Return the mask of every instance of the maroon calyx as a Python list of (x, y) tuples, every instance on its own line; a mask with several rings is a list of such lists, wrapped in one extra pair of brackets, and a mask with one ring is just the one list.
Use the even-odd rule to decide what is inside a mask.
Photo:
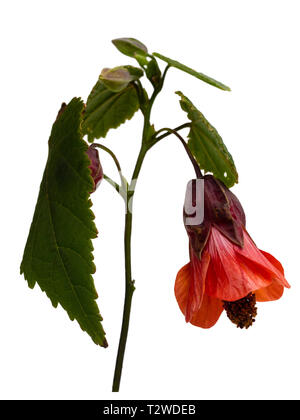
[[(195, 192), (191, 190), (197, 183), (190, 182), (187, 188), (185, 208), (191, 208), (192, 204), (198, 206), (204, 206), (204, 218), (201, 224), (191, 224), (191, 219), (189, 214), (184, 211), (184, 222), (192, 247), (199, 257), (201, 257), (201, 253), (208, 239), (212, 225), (216, 228), (226, 237), (232, 242), (243, 248), (243, 231), (246, 221), (243, 209), (238, 199), (222, 182), (211, 175), (205, 175), (204, 180), (204, 195), (200, 190), (200, 184), (198, 184), (196, 193), (202, 194), (203, 198), (202, 202), (198, 200), (194, 200)], [(193, 199), (194, 203), (187, 202), (187, 200), (191, 201)], [(198, 210), (195, 207), (195, 212)]]

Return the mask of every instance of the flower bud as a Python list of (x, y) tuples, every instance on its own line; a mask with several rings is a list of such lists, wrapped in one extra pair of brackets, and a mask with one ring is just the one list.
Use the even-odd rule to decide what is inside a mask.
[(147, 47), (144, 44), (137, 40), (133, 38), (120, 38), (112, 40), (112, 42), (119, 51), (127, 56), (135, 58), (136, 56), (137, 55), (142, 56), (146, 56), (148, 53)]
[(104, 68), (100, 74), (99, 78), (106, 87), (113, 92), (119, 92), (127, 87), (128, 84), (133, 81), (138, 79), (143, 76), (143, 72), (141, 69), (131, 66), (120, 66), (112, 69), (108, 68)]
[(91, 192), (94, 192), (100, 183), (103, 178), (103, 170), (102, 166), (100, 162), (98, 150), (92, 145), (87, 149), (87, 154), (91, 162), (90, 166), (89, 167), (94, 183), (94, 190)]

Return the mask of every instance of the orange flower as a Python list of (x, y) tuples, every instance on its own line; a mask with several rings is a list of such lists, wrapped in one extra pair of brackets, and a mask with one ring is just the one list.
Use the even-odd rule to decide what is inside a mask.
[[(190, 262), (178, 272), (175, 284), (175, 295), (180, 308), (185, 316), (186, 322), (204, 328), (210, 328), (216, 323), (224, 309), (231, 321), (241, 328), (248, 328), (254, 321), (257, 311), (255, 305), (257, 301), (261, 302), (277, 300), (282, 296), (284, 287), (290, 287), (284, 276), (284, 271), (280, 263), (271, 255), (258, 249), (245, 229), (245, 216), (241, 205), (236, 196), (220, 181), (208, 174), (204, 178), (204, 219), (202, 223), (197, 225), (192, 225), (184, 212), (185, 225), (189, 236), (190, 248)], [(193, 194), (191, 190), (196, 184), (189, 183), (186, 198), (185, 208), (191, 204), (186, 201), (190, 201)]]

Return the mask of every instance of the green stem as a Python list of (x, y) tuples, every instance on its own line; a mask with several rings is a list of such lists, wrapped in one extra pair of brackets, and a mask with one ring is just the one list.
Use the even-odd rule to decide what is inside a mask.
[(115, 154), (107, 147), (101, 144), (95, 143), (94, 142), (91, 146), (95, 148), (99, 148), (103, 150), (111, 156), (118, 170), (121, 182), (121, 187), (107, 176), (104, 177), (120, 194), (123, 198), (127, 197), (124, 197), (124, 193), (127, 189), (127, 181), (125, 177), (123, 176), (120, 164)]
[(126, 281), (125, 296), (122, 325), (117, 357), (114, 375), (112, 391), (117, 393), (119, 390), (121, 377), (124, 357), (127, 339), (130, 317), (132, 299), (133, 293), (135, 289), (134, 285), (134, 281), (132, 280), (131, 267), (131, 243), (132, 221), (132, 212), (127, 211), (125, 219), (124, 250), (125, 248), (125, 277)]
[(111, 156), (114, 161), (115, 164), (117, 168), (119, 173), (121, 173), (121, 167), (119, 162), (115, 154), (107, 147), (101, 144), (97, 143), (92, 143), (91, 147), (95, 148), (95, 147), (99, 148), (103, 150)]
[(150, 116), (153, 104), (157, 96), (162, 89), (163, 85), (169, 66), (167, 66), (162, 77), (159, 85), (155, 88), (151, 97), (145, 108), (143, 108), (144, 122), (141, 148), (136, 163), (131, 180), (130, 185), (127, 190), (125, 225), (124, 240), (125, 264), (125, 295), (122, 324), (119, 344), (114, 375), (112, 391), (119, 392), (123, 364), (129, 327), (132, 299), (133, 293), (135, 289), (134, 282), (132, 278), (131, 261), (131, 245), (132, 223), (132, 206), (136, 183), (145, 157), (147, 152), (152, 146), (151, 141), (152, 137), (152, 133), (150, 121)]
[(127, 192), (126, 214), (125, 219), (124, 245), (125, 259), (125, 295), (122, 324), (119, 343), (114, 375), (112, 391), (117, 392), (119, 391), (123, 364), (127, 340), (130, 316), (133, 293), (135, 289), (134, 284), (134, 280), (132, 279), (131, 260), (131, 245), (132, 223), (132, 205), (135, 187), (144, 159), (149, 148), (145, 145), (147, 137), (147, 132), (145, 127), (149, 125), (150, 112), (147, 109), (147, 120), (145, 117), (142, 145), (137, 160), (129, 188)]
[[(158, 133), (165, 130), (166, 129), (162, 129), (155, 133), (155, 136), (152, 142), (152, 146), (154, 145), (164, 138), (172, 134), (171, 132), (167, 131), (167, 132), (163, 134), (158, 137), (156, 137)], [(175, 131), (177, 132), (185, 128), (189, 128), (191, 127), (191, 123), (185, 123), (173, 129), (173, 131)]]
[(121, 189), (120, 185), (113, 180), (108, 176), (105, 174), (104, 173), (103, 178), (121, 195), (122, 195), (121, 190)]
[[(156, 132), (156, 135), (164, 131), (168, 132), (169, 134), (173, 134), (179, 139), (183, 146), (194, 168), (196, 176), (199, 179), (203, 179), (203, 175), (199, 166), (196, 160), (189, 149), (188, 145), (175, 129), (165, 128), (163, 128)], [(159, 137), (159, 139), (166, 137), (166, 135), (164, 135)], [(156, 142), (155, 140), (152, 144), (153, 144), (157, 143)], [(180, 128), (178, 126), (177, 130)], [(183, 128), (183, 126), (180, 127)]]

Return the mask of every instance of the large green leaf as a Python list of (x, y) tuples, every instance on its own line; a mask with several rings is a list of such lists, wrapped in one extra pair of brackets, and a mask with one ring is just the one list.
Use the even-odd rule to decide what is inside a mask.
[(67, 312), (71, 320), (76, 319), (83, 330), (87, 332), (96, 344), (106, 348), (107, 344), (101, 322), (102, 318), (95, 300), (97, 296), (92, 275), (95, 271), (92, 253), (93, 249), (91, 238), (97, 237), (97, 230), (94, 221), (94, 216), (90, 208), (92, 204), (89, 197), (94, 185), (89, 168), (90, 162), (86, 154), (87, 144), (83, 141), (80, 131), (80, 127), (84, 105), (80, 99), (74, 98), (59, 115), (53, 126), (49, 142), (49, 153), (31, 226), (21, 265), (21, 271), (32, 289), (37, 282), (50, 299), (55, 308), (59, 303)]
[(176, 92), (181, 98), (180, 103), (182, 108), (188, 115), (188, 117), (191, 121), (191, 126), (189, 134), (189, 140), (188, 145), (192, 153), (198, 162), (201, 168), (206, 172), (212, 172), (214, 176), (224, 182), (225, 185), (229, 188), (238, 182), (238, 175), (232, 156), (228, 151), (221, 137), (215, 128), (209, 123), (201, 112), (195, 107), (191, 101), (180, 92)]
[(171, 66), (181, 70), (205, 82), (222, 90), (228, 91), (232, 90), (229, 87), (218, 81), (204, 74), (194, 70), (187, 66), (179, 62), (162, 55), (158, 53), (153, 53), (153, 55), (164, 61), (170, 65)]
[(136, 90), (134, 86), (130, 84), (124, 89), (119, 92), (113, 92), (110, 90), (99, 80), (91, 91), (87, 101), (82, 129), (84, 134), (88, 134), (88, 139), (91, 143), (96, 138), (105, 137), (110, 128), (116, 128), (129, 119), (131, 119), (134, 114), (139, 108), (139, 102)]

